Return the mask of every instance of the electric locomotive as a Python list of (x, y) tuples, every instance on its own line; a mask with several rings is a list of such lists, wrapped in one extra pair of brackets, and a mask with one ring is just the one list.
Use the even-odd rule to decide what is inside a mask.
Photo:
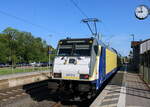
[(77, 38), (73, 39), (71, 38), (63, 39), (58, 42), (57, 50), (57, 54), (54, 60), (53, 67), (52, 75), (52, 79), (49, 83), (49, 88), (52, 88), (58, 90), (62, 90), (68, 92), (72, 92), (78, 94), (84, 93), (87, 95), (85, 96), (91, 95), (97, 91), (101, 86), (105, 80), (109, 78), (111, 75), (117, 71), (119, 58), (116, 50), (110, 48), (97, 39), (93, 37), (89, 38)]

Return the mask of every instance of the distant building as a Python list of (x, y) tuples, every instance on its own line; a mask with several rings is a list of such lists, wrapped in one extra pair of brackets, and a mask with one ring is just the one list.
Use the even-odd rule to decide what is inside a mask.
[(140, 45), (140, 67), (139, 65), (140, 70), (139, 68), (140, 74), (147, 83), (150, 83), (150, 39), (146, 39), (148, 40), (142, 41), (142, 43)]
[(131, 48), (133, 49), (132, 56), (132, 61), (131, 62), (133, 65), (134, 70), (138, 70), (137, 71), (139, 70), (140, 56), (140, 43), (141, 45), (142, 41), (132, 41), (131, 44)]
[(148, 83), (150, 83), (150, 39), (146, 39), (148, 40), (140, 41), (132, 41), (131, 43), (131, 47), (133, 50), (132, 55), (130, 55), (132, 59), (132, 62), (134, 70), (138, 71), (142, 78)]

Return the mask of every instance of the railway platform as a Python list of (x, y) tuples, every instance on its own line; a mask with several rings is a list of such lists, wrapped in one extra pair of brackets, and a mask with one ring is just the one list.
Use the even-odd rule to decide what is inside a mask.
[(91, 107), (150, 107), (150, 89), (145, 83), (139, 76), (135, 71), (132, 71), (131, 66), (127, 66), (125, 67), (119, 71), (117, 73), (113, 78), (103, 90), (98, 96), (95, 100), (90, 106)]
[(18, 86), (32, 83), (40, 81), (46, 80), (50, 78), (51, 78), (51, 74), (50, 70), (46, 70), (48, 71), (41, 71), (31, 72), (17, 73), (5, 75), (0, 75), (0, 90), (2, 89), (14, 87)]
[(42, 73), (47, 73), (51, 71), (47, 70), (44, 70), (46, 71), (39, 71), (27, 72), (23, 72), (10, 74), (4, 75), (0, 75), (0, 80), (8, 79), (15, 78), (28, 76), (33, 75), (41, 74)]

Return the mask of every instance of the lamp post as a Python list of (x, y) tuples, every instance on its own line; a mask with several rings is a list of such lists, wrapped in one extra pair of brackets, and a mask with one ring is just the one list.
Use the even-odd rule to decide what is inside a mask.
[(135, 39), (135, 35), (133, 34), (129, 35), (132, 36), (131, 47), (132, 47), (132, 51), (130, 51), (130, 55), (132, 64), (134, 64), (135, 60), (134, 62), (135, 58), (134, 60), (135, 50), (135, 48), (133, 44), (134, 44)]
[(14, 41), (15, 41), (14, 32), (10, 32), (9, 34), (8, 32), (9, 37), (9, 41), (10, 53), (11, 64), (11, 68), (12, 74), (15, 67), (15, 60), (14, 56), (15, 52), (14, 54), (15, 50), (14, 46), (15, 47)]
[[(51, 46), (49, 44), (48, 48), (48, 52), (49, 60), (49, 67), (50, 69), (51, 60), (51, 56), (50, 56), (52, 52)], [(51, 34), (47, 36), (50, 38), (53, 36)]]
[(135, 39), (134, 40), (135, 35), (133, 34), (129, 35), (133, 37), (133, 43)]
[(50, 60), (51, 56), (50, 58), (51, 51), (51, 48), (49, 44), (48, 49), (49, 61), (49, 66), (50, 68), (51, 58)]

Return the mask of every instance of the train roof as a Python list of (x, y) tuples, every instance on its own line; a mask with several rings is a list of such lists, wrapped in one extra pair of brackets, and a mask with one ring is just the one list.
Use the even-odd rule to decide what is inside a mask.
[(98, 40), (98, 43), (102, 46), (112, 51), (117, 54), (118, 54), (117, 50), (107, 45), (100, 40)]
[(62, 39), (59, 41), (63, 41), (74, 40), (74, 41), (77, 40), (93, 40), (94, 38), (93, 37), (89, 38), (73, 38), (67, 37), (66, 39)]
[(73, 40), (72, 41), (80, 40), (80, 41), (84, 40), (88, 41), (92, 40), (96, 40), (98, 43), (100, 45), (103, 47), (104, 47), (110, 50), (119, 55), (119, 54), (115, 49), (110, 47), (104, 43), (100, 40), (97, 40), (98, 39), (93, 37), (89, 38), (71, 38), (67, 37), (66, 39), (62, 39), (59, 41), (64, 41), (64, 42), (69, 40), (69, 41)]

